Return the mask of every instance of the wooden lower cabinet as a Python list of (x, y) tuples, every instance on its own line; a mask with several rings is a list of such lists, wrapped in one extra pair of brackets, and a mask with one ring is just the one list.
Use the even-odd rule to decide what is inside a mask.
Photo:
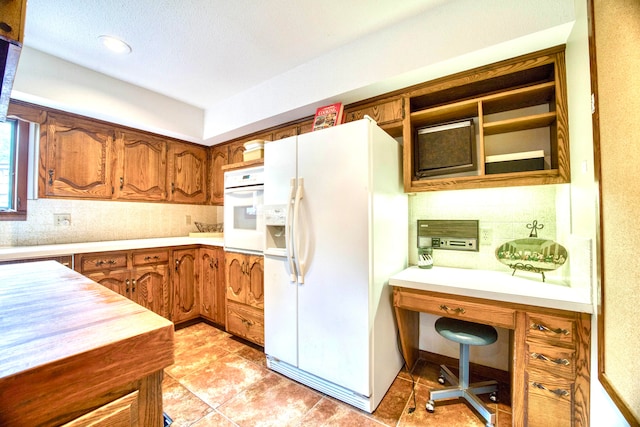
[(131, 393), (106, 404), (74, 420), (63, 425), (62, 427), (83, 427), (87, 426), (96, 427), (121, 426), (139, 426), (138, 417), (138, 390)]
[(169, 319), (168, 292), (169, 279), (168, 260), (168, 249), (153, 249), (149, 250), (79, 254), (75, 255), (76, 270), (98, 283), (126, 297), (148, 309), (164, 317)]
[(170, 319), (175, 323), (179, 323), (188, 320), (194, 319), (198, 317), (200, 313), (199, 290), (198, 247), (192, 247), (190, 248), (176, 249), (172, 250), (171, 258), (172, 272), (172, 299), (171, 303), (172, 311)]
[(526, 338), (524, 347), (525, 365), (525, 389), (524, 398), (525, 402), (527, 426), (531, 427), (566, 426), (589, 426), (588, 412), (590, 404), (590, 371), (589, 367), (590, 327), (590, 315), (555, 315), (527, 313), (526, 320)]
[(199, 249), (200, 287), (200, 316), (221, 325), (225, 325), (226, 321), (225, 274), (224, 250), (220, 247), (210, 247), (206, 246)]
[(227, 315), (226, 328), (228, 332), (246, 339), (260, 345), (264, 345), (264, 260), (262, 256), (231, 252), (225, 252), (225, 274), (227, 309)]

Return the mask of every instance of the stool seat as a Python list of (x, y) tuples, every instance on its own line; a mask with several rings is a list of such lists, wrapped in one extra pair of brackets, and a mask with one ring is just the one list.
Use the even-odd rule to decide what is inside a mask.
[(489, 345), (495, 343), (498, 337), (496, 329), (489, 325), (485, 325), (452, 318), (442, 317), (436, 321), (435, 326), (436, 331), (445, 338), (458, 343), (478, 346)]

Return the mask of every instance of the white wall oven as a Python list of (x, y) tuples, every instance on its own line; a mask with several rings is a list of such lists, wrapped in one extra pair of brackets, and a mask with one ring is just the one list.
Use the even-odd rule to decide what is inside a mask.
[(262, 253), (264, 245), (263, 192), (264, 194), (264, 167), (254, 167), (224, 172), (224, 245), (226, 250), (254, 253)]

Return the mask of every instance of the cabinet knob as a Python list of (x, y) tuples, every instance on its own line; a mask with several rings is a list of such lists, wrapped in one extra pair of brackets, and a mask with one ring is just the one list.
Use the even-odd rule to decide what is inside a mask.
[(48, 173), (49, 177), (49, 182), (48, 180), (49, 185), (53, 185), (53, 179), (54, 171), (53, 169), (49, 169)]
[(124, 181), (123, 177), (120, 177), (120, 185), (119, 189), (122, 190), (123, 190), (124, 182)]

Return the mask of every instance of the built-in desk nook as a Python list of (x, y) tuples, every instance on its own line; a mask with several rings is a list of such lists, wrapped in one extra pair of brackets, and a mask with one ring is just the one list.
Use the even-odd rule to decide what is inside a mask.
[(435, 266), (431, 269), (409, 268), (390, 278), (389, 283), (393, 289), (393, 301), (402, 349), (408, 368), (412, 368), (419, 356), (419, 313), (422, 312), (510, 329), (511, 404), (514, 426), (589, 426), (590, 376), (590, 337), (592, 305), (589, 288), (573, 288), (526, 277), (513, 276), (509, 272), (462, 269)]

